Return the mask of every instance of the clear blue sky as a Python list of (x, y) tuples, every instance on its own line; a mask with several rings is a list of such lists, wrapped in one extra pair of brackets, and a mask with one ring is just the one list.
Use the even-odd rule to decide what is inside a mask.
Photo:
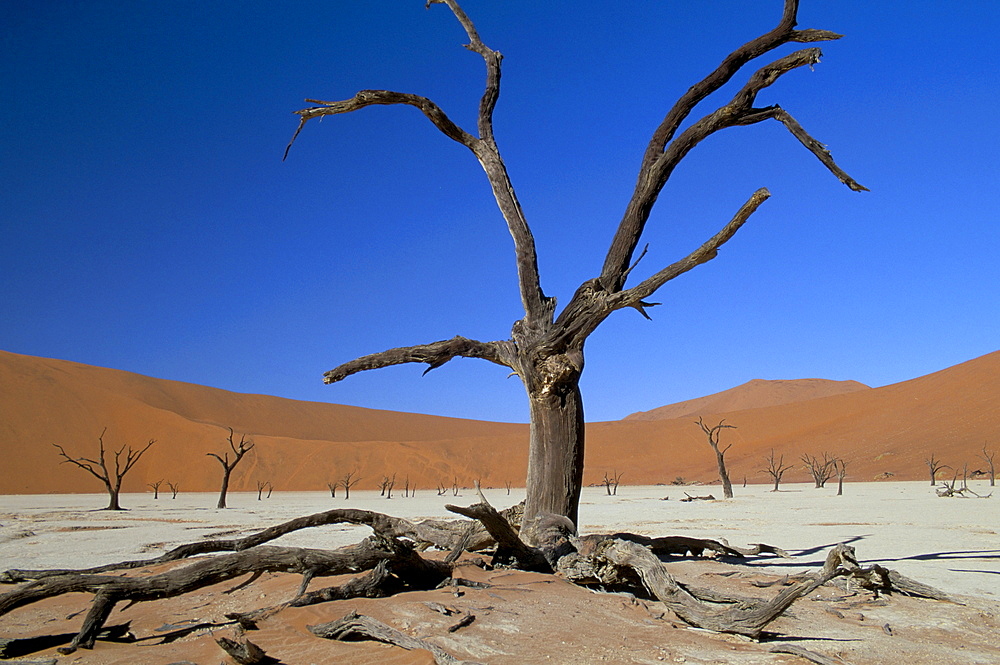
[[(358, 355), (461, 335), (487, 340), (506, 338), (520, 312), (511, 241), (476, 160), (409, 107), (378, 107), (309, 124), (285, 164), (280, 160), (305, 98), (344, 99), (367, 87), (426, 94), (470, 130), (483, 84), (483, 62), (461, 47), (466, 37), (445, 6), (425, 10), (422, 0), (302, 2), (42, 2), (0, 4), (0, 294), (0, 348), (251, 393), (481, 419), (525, 421), (524, 389), (500, 367), (462, 358), (422, 377), (423, 364), (384, 369), (324, 387), (321, 373)], [(754, 378), (851, 378), (877, 387), (929, 373), (1000, 348), (998, 253), (1000, 64), (995, 41), (1000, 2), (802, 0), (799, 26), (840, 31), (846, 38), (823, 45), (823, 63), (788, 74), (761, 96), (760, 103), (779, 103), (798, 119), (870, 193), (851, 193), (776, 122), (725, 131), (695, 149), (664, 190), (646, 232), (650, 250), (635, 274), (641, 278), (689, 252), (724, 224), (753, 190), (766, 185), (774, 195), (715, 259), (660, 289), (650, 323), (630, 309), (613, 315), (589, 340), (583, 384), (587, 420), (604, 420), (726, 389)], [(777, 23), (781, 0), (640, 1), (623, 4), (590, 1), (467, 0), (464, 5), (487, 44), (505, 54), (503, 88), (495, 119), (498, 141), (539, 244), (543, 289), (566, 302), (580, 282), (595, 275), (632, 187), (648, 136), (675, 99), (736, 47)]]

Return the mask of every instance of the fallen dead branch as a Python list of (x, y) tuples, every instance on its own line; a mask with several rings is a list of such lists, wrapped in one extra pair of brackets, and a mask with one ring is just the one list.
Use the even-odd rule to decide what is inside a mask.
[(373, 640), (397, 646), (409, 650), (423, 649), (430, 652), (438, 665), (459, 665), (463, 662), (453, 656), (440, 647), (428, 641), (410, 636), (370, 617), (351, 612), (340, 620), (324, 624), (306, 627), (314, 634), (322, 638), (342, 641), (359, 640)]
[(843, 661), (838, 659), (836, 660), (815, 652), (796, 645), (786, 644), (780, 644), (772, 646), (769, 650), (772, 653), (782, 653), (794, 655), (810, 661), (819, 665), (845, 665)]
[[(433, 546), (448, 551), (461, 544), (470, 551), (476, 551), (492, 545), (494, 541), (480, 528), (478, 536), (467, 537), (469, 522), (429, 520), (415, 522), (371, 511), (355, 509), (336, 509), (293, 519), (239, 539), (211, 539), (179, 546), (158, 557), (148, 559), (120, 562), (84, 569), (56, 569), (40, 570), (10, 569), (0, 574), (0, 583), (14, 583), (70, 574), (83, 575), (142, 568), (202, 555), (223, 552), (242, 552), (298, 530), (345, 523), (370, 527), (376, 534), (384, 538), (405, 538), (414, 542), (418, 548)], [(516, 507), (504, 512), (506, 518), (519, 515)]]

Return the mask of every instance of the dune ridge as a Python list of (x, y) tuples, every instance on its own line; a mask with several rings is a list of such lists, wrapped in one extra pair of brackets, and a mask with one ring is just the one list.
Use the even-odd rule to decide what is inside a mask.
[[(276, 490), (319, 490), (353, 470), (362, 479), (355, 489), (376, 488), (383, 477), (395, 474), (398, 493), (406, 480), (422, 492), (480, 481), (486, 486), (522, 485), (526, 467), (527, 426), (385, 411), (232, 392), (60, 360), (46, 359), (0, 351), (0, 445), (5, 462), (0, 481), (0, 494), (102, 492), (102, 485), (88, 474), (61, 461), (51, 443), (63, 444), (71, 454), (93, 456), (103, 427), (108, 449), (158, 440), (125, 480), (123, 491), (142, 491), (158, 479), (174, 482), (184, 491), (213, 491), (220, 484), (221, 466), (206, 453), (225, 451), (229, 427), (254, 439), (256, 448), (233, 473), (232, 491), (256, 490), (256, 482), (270, 482)], [(666, 484), (680, 477), (691, 483), (716, 481), (714, 458), (693, 418), (722, 419), (738, 428), (724, 432), (724, 442), (734, 443), (727, 456), (733, 482), (767, 482), (763, 459), (772, 449), (794, 468), (784, 476), (787, 482), (808, 480), (799, 456), (827, 452), (848, 459), (848, 480), (928, 478), (924, 459), (933, 454), (954, 468), (986, 466), (976, 453), (1000, 448), (1000, 351), (934, 373), (877, 389), (860, 384), (809, 379), (794, 381), (753, 381), (729, 391), (646, 412), (676, 416), (588, 423), (585, 483), (599, 483), (605, 473), (620, 472), (625, 484)]]

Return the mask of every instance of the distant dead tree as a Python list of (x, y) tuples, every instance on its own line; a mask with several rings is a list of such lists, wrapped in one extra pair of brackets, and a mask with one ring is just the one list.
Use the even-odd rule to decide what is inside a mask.
[(606, 471), (602, 482), (603, 483), (609, 496), (617, 494), (617, 489), (620, 483), (620, 479), (624, 472), (620, 473), (614, 470), (610, 477)]
[(147, 486), (154, 490), (154, 500), (158, 499), (158, 490), (163, 482), (162, 479), (153, 483), (149, 483)]
[(929, 470), (930, 476), (930, 483), (932, 486), (936, 484), (936, 473), (946, 468), (952, 468), (948, 465), (943, 465), (933, 454), (928, 458), (924, 460)]
[(234, 442), (234, 432), (232, 428), (228, 428), (230, 432), (228, 438), (229, 445), (234, 457), (231, 462), (229, 458), (229, 452), (224, 453), (224, 456), (220, 456), (214, 453), (207, 453), (207, 455), (216, 458), (222, 466), (224, 471), (219, 499), (217, 504), (217, 508), (222, 509), (226, 508), (226, 498), (228, 490), (231, 473), (236, 466), (249, 451), (253, 449), (254, 445), (253, 441), (247, 439), (245, 434), (241, 435), (241, 439), (238, 445)]
[(730, 480), (725, 464), (724, 455), (732, 445), (732, 443), (720, 450), (719, 445), (719, 438), (722, 429), (731, 428), (735, 430), (736, 426), (724, 424), (724, 420), (720, 421), (716, 426), (709, 427), (700, 416), (696, 422), (707, 436), (709, 445), (711, 446), (716, 455), (719, 474), (723, 487), (724, 498), (733, 498), (733, 492)]
[(510, 480), (506, 480), (508, 481), (505, 481), (506, 492), (508, 496), (510, 495), (512, 482)]
[(262, 499), (263, 490), (267, 489), (267, 498), (271, 498), (270, 497), (273, 487), (270, 481), (257, 481), (258, 501)]
[(774, 486), (771, 492), (777, 492), (783, 475), (786, 471), (792, 468), (783, 464), (783, 455), (776, 460), (774, 450), (772, 447), (769, 457), (765, 458), (767, 465), (761, 472), (765, 472), (769, 474), (774, 482)]
[(348, 500), (350, 496), (350, 489), (360, 481), (361, 477), (357, 475), (357, 471), (349, 471), (340, 480), (340, 486), (344, 488), (345, 492), (345, 500)]
[(395, 482), (396, 474), (393, 474), (391, 478), (388, 476), (383, 476), (380, 486), (380, 496), (382, 496), (391, 499), (392, 490)]
[(986, 445), (984, 444), (981, 455), (977, 455), (988, 464), (989, 482), (991, 487), (995, 485), (995, 465), (994, 463), (995, 451), (987, 451)]
[(167, 484), (172, 494), (171, 499), (175, 499), (179, 490), (179, 483), (173, 483), (167, 480)]
[(823, 488), (826, 482), (834, 476), (835, 472), (835, 464), (836, 458), (832, 457), (829, 453), (824, 452), (822, 460), (814, 456), (806, 454), (802, 455), (801, 458), (814, 480), (816, 488)]
[(836, 458), (833, 465), (835, 473), (838, 478), (838, 488), (837, 495), (840, 496), (843, 494), (843, 487), (844, 479), (846, 476), (846, 469), (848, 465), (847, 461), (841, 458)]
[(114, 453), (114, 470), (108, 469), (103, 438), (107, 428), (105, 427), (99, 437), (99, 454), (97, 460), (83, 457), (77, 458), (69, 456), (60, 444), (53, 444), (59, 451), (60, 455), (64, 458), (63, 463), (68, 462), (86, 471), (103, 482), (109, 495), (109, 504), (104, 510), (123, 510), (120, 505), (119, 498), (122, 480), (127, 473), (150, 447), (154, 444), (156, 440), (150, 439), (146, 446), (139, 450), (135, 450), (130, 446), (123, 445)]
[(457, 475), (453, 480), (452, 487), (453, 496), (459, 496), (459, 487), (457, 479)]
[(327, 485), (331, 493), (331, 497), (334, 498), (336, 497), (336, 490), (339, 485), (339, 481), (332, 482), (327, 482)]

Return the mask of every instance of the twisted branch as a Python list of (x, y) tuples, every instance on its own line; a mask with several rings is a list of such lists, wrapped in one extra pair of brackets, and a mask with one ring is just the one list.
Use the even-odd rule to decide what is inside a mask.
[(514, 353), (511, 343), (498, 341), (485, 343), (459, 336), (451, 339), (434, 342), (429, 344), (395, 348), (361, 357), (343, 364), (329, 371), (324, 374), (324, 383), (330, 384), (362, 371), (377, 369), (407, 363), (427, 363), (426, 373), (441, 366), (457, 356), (482, 359), (513, 369)]

